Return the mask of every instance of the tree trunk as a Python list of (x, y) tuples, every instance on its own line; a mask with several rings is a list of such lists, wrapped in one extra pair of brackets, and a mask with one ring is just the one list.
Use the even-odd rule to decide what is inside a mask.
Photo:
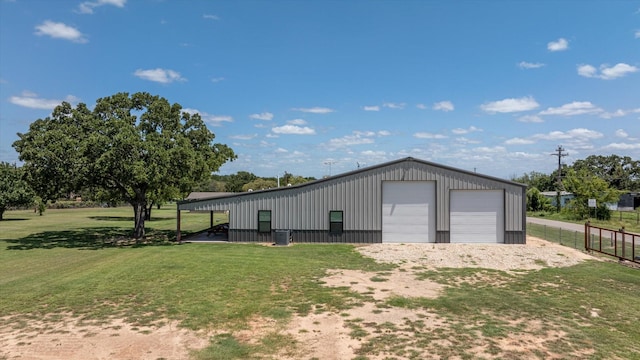
[(140, 202), (132, 203), (132, 205), (134, 208), (134, 232), (133, 237), (137, 240), (144, 238), (145, 234), (145, 225), (146, 207), (144, 201), (138, 201)]
[(146, 221), (150, 221), (151, 219), (151, 213), (153, 205), (154, 204), (151, 204), (147, 207), (145, 207), (145, 219)]

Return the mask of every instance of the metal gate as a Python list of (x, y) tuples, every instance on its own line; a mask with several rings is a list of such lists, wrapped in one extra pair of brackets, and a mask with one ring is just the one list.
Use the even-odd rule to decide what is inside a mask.
[(593, 226), (588, 221), (585, 225), (584, 237), (585, 245), (585, 249), (589, 251), (593, 251), (616, 257), (620, 260), (632, 261), (640, 264), (640, 235), (632, 233), (625, 232), (624, 228), (618, 230), (614, 230)]

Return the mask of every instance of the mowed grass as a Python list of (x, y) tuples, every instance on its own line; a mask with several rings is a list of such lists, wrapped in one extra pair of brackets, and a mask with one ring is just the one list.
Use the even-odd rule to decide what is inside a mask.
[[(178, 320), (186, 328), (219, 330), (209, 347), (193, 356), (198, 359), (246, 359), (273, 356), (293, 343), (291, 338), (276, 332), (267, 334), (255, 344), (248, 344), (232, 336), (235, 330), (245, 328), (251, 319), (265, 318), (284, 323), (294, 314), (322, 311), (348, 312), (353, 307), (374, 299), (342, 288), (324, 287), (319, 279), (330, 269), (359, 269), (371, 272), (371, 277), (393, 268), (362, 257), (351, 245), (299, 244), (288, 247), (277, 247), (254, 244), (176, 244), (162, 239), (175, 235), (175, 206), (153, 212), (154, 219), (148, 223), (148, 232), (159, 239), (146, 244), (121, 246), (107, 240), (128, 235), (133, 227), (131, 208), (66, 210), (48, 210), (42, 218), (31, 212), (7, 212), (8, 221), (0, 222), (0, 317), (2, 322), (15, 324), (28, 318), (48, 319), (50, 315), (70, 313), (82, 318), (99, 320), (119, 317), (140, 325), (156, 324), (166, 319)], [(445, 292), (436, 299), (393, 297), (375, 304), (381, 309), (392, 307), (428, 310), (445, 319), (447, 326), (433, 329), (418, 321), (406, 323), (401, 329), (385, 324), (352, 324), (354, 337), (371, 336), (357, 352), (360, 360), (379, 356), (411, 358), (411, 349), (435, 346), (440, 357), (474, 358), (475, 339), (481, 334), (485, 345), (500, 358), (611, 358), (640, 359), (640, 271), (609, 262), (592, 261), (568, 268), (553, 268), (516, 274), (483, 269), (441, 269), (437, 271), (416, 269), (422, 278), (447, 284)], [(546, 352), (524, 353), (499, 348), (500, 341), (515, 333), (544, 337), (554, 330), (563, 333), (561, 338), (544, 338)], [(183, 230), (191, 233), (209, 227), (209, 214), (182, 213)]]

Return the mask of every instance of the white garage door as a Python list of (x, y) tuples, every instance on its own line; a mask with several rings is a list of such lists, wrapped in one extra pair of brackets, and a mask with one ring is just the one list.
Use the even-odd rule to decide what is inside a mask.
[(452, 190), (450, 194), (450, 243), (504, 243), (504, 203), (502, 190)]
[(384, 181), (382, 187), (382, 239), (383, 243), (393, 242), (398, 243), (435, 242), (435, 183), (424, 181)]

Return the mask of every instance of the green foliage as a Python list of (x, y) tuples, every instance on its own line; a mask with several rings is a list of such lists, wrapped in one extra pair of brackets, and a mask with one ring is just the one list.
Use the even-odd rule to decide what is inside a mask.
[(628, 156), (609, 155), (609, 156), (592, 155), (583, 160), (577, 160), (573, 165), (573, 169), (580, 171), (584, 170), (589, 173), (602, 179), (612, 188), (623, 191), (636, 191), (640, 190), (640, 161), (634, 160)]
[(551, 204), (551, 200), (546, 197), (535, 187), (532, 187), (527, 190), (526, 195), (527, 211), (551, 211), (555, 207)]
[(242, 191), (257, 190), (262, 190), (267, 189), (274, 188), (278, 187), (276, 181), (267, 179), (259, 178), (257, 179), (252, 181), (242, 186)]
[(563, 211), (573, 214), (580, 219), (584, 219), (588, 217), (591, 210), (588, 206), (588, 199), (595, 199), (598, 207), (597, 212), (602, 219), (610, 218), (609, 210), (607, 209), (605, 204), (610, 203), (617, 203), (620, 197), (621, 192), (615, 189), (610, 188), (608, 183), (604, 180), (590, 173), (584, 169), (577, 171), (573, 169), (568, 169), (564, 182), (565, 189), (574, 194), (575, 198), (570, 201)]
[(136, 239), (144, 237), (144, 223), (148, 206), (168, 200), (177, 194), (187, 193), (199, 182), (226, 162), (237, 157), (227, 145), (213, 143), (215, 135), (208, 130), (200, 115), (185, 112), (179, 104), (170, 104), (166, 99), (146, 93), (119, 93), (112, 96), (98, 99), (93, 110), (81, 103), (74, 109), (67, 101), (55, 108), (51, 117), (36, 120), (25, 134), (18, 134), (19, 138), (13, 145), (24, 162), (30, 184), (44, 200), (55, 200), (60, 194), (89, 188), (100, 191), (99, 195), (102, 199), (126, 201), (134, 207), (134, 235)]
[(540, 172), (533, 171), (518, 177), (512, 177), (511, 180), (517, 182), (528, 185), (529, 188), (535, 188), (541, 191), (550, 191), (555, 190), (555, 186), (556, 180), (552, 175), (548, 175)]
[(47, 203), (41, 198), (37, 196), (36, 196), (34, 201), (38, 214), (38, 215), (42, 216), (45, 211), (47, 207)]
[(0, 162), (0, 219), (2, 221), (4, 213), (8, 207), (13, 207), (30, 205), (32, 203), (34, 195), (32, 190), (23, 178), (23, 169), (11, 164), (4, 162)]

